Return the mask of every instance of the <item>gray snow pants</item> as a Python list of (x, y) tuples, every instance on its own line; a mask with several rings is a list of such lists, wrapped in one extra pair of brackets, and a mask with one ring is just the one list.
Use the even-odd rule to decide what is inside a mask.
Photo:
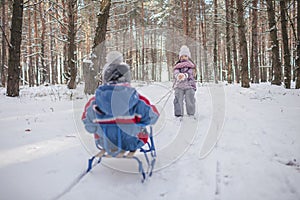
[(184, 114), (184, 99), (185, 101), (186, 107), (186, 111), (188, 115), (194, 115), (195, 113), (195, 99), (194, 94), (195, 96), (195, 90), (193, 89), (187, 89), (175, 88), (175, 92), (174, 107), (174, 112), (175, 116), (183, 116)]

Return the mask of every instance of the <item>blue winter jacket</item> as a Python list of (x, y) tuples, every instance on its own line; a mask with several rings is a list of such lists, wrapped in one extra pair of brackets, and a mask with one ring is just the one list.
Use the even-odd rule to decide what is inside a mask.
[[(143, 146), (144, 142), (137, 137), (141, 129), (141, 125), (145, 126), (148, 125), (153, 124), (157, 121), (159, 114), (155, 106), (151, 105), (147, 99), (139, 94), (134, 88), (124, 85), (101, 85), (96, 91), (95, 97), (91, 98), (86, 105), (82, 118), (85, 128), (88, 132), (96, 134), (101, 137), (97, 137), (99, 143), (103, 147), (104, 143), (103, 136), (103, 128), (106, 127), (107, 138), (109, 139), (109, 148), (117, 148), (118, 144), (118, 131), (120, 131), (121, 137), (121, 148), (126, 151), (133, 151)], [(109, 127), (105, 125), (110, 124)]]

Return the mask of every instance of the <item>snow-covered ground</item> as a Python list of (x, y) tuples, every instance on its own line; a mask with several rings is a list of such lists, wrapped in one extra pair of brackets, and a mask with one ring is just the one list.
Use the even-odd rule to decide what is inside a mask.
[[(60, 198), (65, 200), (100, 199), (110, 200), (115, 199), (170, 199), (241, 200), (295, 200), (300, 199), (300, 133), (299, 129), (300, 113), (300, 90), (289, 90), (268, 84), (252, 85), (248, 90), (237, 85), (199, 85), (196, 95), (197, 103), (197, 120), (186, 116), (181, 123), (173, 118), (173, 94), (167, 99), (172, 83), (154, 83), (150, 84), (134, 83), (140, 93), (145, 94), (154, 104), (166, 95), (157, 105), (161, 111), (161, 118), (154, 128), (154, 132), (158, 158), (154, 174), (142, 184), (140, 174), (133, 173), (136, 169), (136, 163), (131, 164), (132, 169), (124, 168), (124, 159), (114, 160), (115, 169), (107, 162), (97, 166), (88, 174), (70, 191)], [(28, 88), (22, 88), (20, 98), (5, 97), (5, 88), (0, 88), (0, 128), (1, 132), (0, 149), (0, 200), (28, 199), (33, 200), (49, 200), (54, 198), (69, 186), (76, 177), (86, 169), (88, 159), (95, 152), (92, 136), (85, 132), (80, 121), (80, 116), (88, 97), (82, 94), (82, 84), (75, 90), (67, 90), (65, 86), (55, 86)], [(210, 151), (217, 140), (217, 145)]]

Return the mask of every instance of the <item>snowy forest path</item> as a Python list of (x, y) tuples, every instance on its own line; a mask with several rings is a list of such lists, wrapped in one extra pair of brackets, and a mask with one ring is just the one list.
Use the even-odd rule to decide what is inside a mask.
[[(250, 89), (241, 88), (237, 85), (224, 85), (226, 113), (220, 137), (213, 149), (204, 159), (199, 156), (213, 119), (213, 101), (209, 85), (203, 85), (197, 88), (196, 97), (197, 101), (197, 116), (196, 121), (184, 115), (182, 123), (178, 123), (173, 115), (173, 92), (161, 114), (161, 121), (154, 126), (154, 138), (160, 161), (152, 177), (141, 185), (139, 173), (125, 173), (105, 165), (98, 165), (89, 173), (69, 192), (62, 199), (66, 200), (93, 199), (101, 197), (108, 199), (117, 199), (121, 196), (125, 199), (199, 199), (230, 200), (240, 199), (277, 200), (281, 199), (294, 200), (300, 196), (299, 183), (300, 178), (299, 167), (300, 138), (298, 128), (300, 93), (295, 90), (287, 90), (281, 87), (275, 87), (268, 85), (252, 85)], [(1, 199), (49, 199), (57, 195), (65, 188), (87, 167), (87, 160), (93, 153), (95, 146), (92, 135), (82, 129), (81, 115), (85, 104), (88, 98), (81, 93), (79, 86), (74, 93), (72, 103), (67, 93), (59, 92), (63, 95), (60, 101), (55, 101), (47, 95), (41, 96), (37, 99), (34, 91), (30, 88), (26, 89), (30, 95), (16, 99), (11, 99), (1, 95), (0, 126), (1, 130), (0, 151), (1, 163), (0, 161)], [(171, 83), (155, 83), (139, 87), (138, 91), (149, 98), (151, 102), (156, 102), (170, 90)], [(131, 162), (128, 166), (132, 171), (137, 170), (136, 162)], [(116, 166), (127, 165), (119, 160), (114, 160)], [(158, 106), (159, 110), (166, 99), (163, 99)], [(181, 148), (176, 149), (171, 151), (171, 147), (176, 145)], [(174, 155), (166, 156), (173, 151)]]

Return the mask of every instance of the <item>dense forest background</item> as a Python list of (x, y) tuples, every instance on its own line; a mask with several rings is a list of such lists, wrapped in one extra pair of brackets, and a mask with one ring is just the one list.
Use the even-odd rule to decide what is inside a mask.
[(117, 50), (123, 53), (126, 62), (131, 66), (133, 79), (145, 81), (164, 81), (172, 79), (172, 67), (178, 59), (178, 52), (181, 45), (187, 45), (192, 53), (192, 60), (197, 64), (198, 82), (211, 82), (225, 81), (229, 83), (240, 83), (242, 87), (250, 87), (250, 83), (270, 82), (276, 85), (283, 85), (287, 88), (291, 88), (291, 83), (295, 82), (295, 88), (300, 88), (300, 4), (298, 0), (211, 0), (154, 0), (150, 1), (126, 0), (21, 0), (0, 0), (1, 4), (0, 12), (1, 20), (0, 69), (1, 87), (7, 87), (7, 96), (19, 96), (19, 85), (37, 86), (43, 84), (68, 84), (69, 89), (74, 89), (80, 81), (85, 81), (86, 86), (85, 92), (91, 94), (101, 81), (101, 73), (105, 60), (106, 53), (111, 50)]

